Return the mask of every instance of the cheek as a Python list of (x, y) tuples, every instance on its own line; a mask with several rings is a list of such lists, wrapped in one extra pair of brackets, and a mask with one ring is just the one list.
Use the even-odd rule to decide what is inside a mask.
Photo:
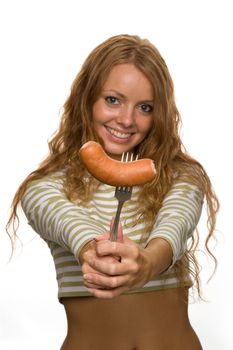
[(93, 122), (98, 122), (102, 123), (108, 121), (108, 120), (116, 117), (117, 115), (116, 111), (108, 109), (105, 104), (101, 102), (98, 102), (94, 104), (92, 111), (92, 116)]
[(92, 112), (92, 119), (94, 123), (98, 118), (98, 117), (100, 114), (100, 107), (98, 102), (97, 102), (93, 105)]
[(153, 120), (151, 119), (147, 120), (145, 120), (145, 121), (141, 123), (140, 128), (141, 132), (145, 134), (149, 134), (148, 133), (151, 129), (153, 126)]

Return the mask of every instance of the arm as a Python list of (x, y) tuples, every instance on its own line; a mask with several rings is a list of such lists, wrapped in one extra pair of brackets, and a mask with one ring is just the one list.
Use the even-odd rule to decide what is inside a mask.
[(21, 201), (22, 207), (30, 225), (43, 239), (55, 242), (66, 249), (71, 250), (75, 256), (79, 261), (79, 256), (82, 249), (87, 243), (93, 240), (96, 236), (104, 233), (105, 231), (101, 224), (89, 217), (87, 208), (81, 207), (68, 200), (63, 192), (63, 188), (62, 173), (57, 173), (38, 180), (32, 181), (29, 185)]
[(148, 248), (155, 238), (161, 238), (169, 244), (172, 251), (172, 262), (170, 266), (171, 268), (177, 260), (181, 259), (186, 249), (188, 239), (191, 237), (199, 221), (201, 215), (203, 203), (203, 195), (197, 186), (189, 183), (175, 183), (165, 197), (161, 208), (158, 213), (155, 223), (146, 245)]
[(144, 252), (147, 256), (148, 262), (149, 260), (148, 269), (148, 276), (147, 281), (151, 280), (155, 277), (162, 273), (170, 267), (172, 263), (173, 257), (173, 253), (172, 249), (170, 245), (167, 241), (162, 238), (157, 238), (150, 241), (147, 246), (144, 250)]

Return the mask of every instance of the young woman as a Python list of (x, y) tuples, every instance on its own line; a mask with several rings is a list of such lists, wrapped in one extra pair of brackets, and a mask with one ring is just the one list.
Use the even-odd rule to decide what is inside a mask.
[[(188, 350), (198, 350), (202, 348), (197, 336), (191, 326), (188, 317), (188, 291), (191, 286), (196, 287), (200, 295), (200, 285), (197, 262), (195, 255), (198, 239), (197, 226), (205, 199), (208, 212), (208, 233), (206, 239), (207, 252), (212, 255), (207, 245), (214, 232), (218, 203), (209, 178), (201, 164), (186, 153), (179, 136), (180, 117), (175, 103), (173, 83), (166, 65), (158, 50), (148, 41), (135, 36), (119, 35), (109, 39), (94, 49), (84, 63), (72, 86), (70, 94), (64, 106), (64, 112), (58, 131), (49, 143), (50, 154), (40, 166), (27, 177), (16, 193), (8, 228), (18, 220), (17, 207), (21, 204), (31, 226), (48, 244), (54, 259), (57, 275), (59, 300), (63, 305), (67, 316), (68, 332), (61, 350)], [(79, 151), (82, 145), (91, 139), (102, 144), (107, 154), (114, 159), (120, 159), (123, 152), (137, 153), (140, 158), (151, 158), (155, 163), (157, 174), (153, 181), (143, 186), (134, 187), (131, 200), (127, 201), (123, 207), (116, 242), (109, 241), (110, 226), (116, 211), (117, 201), (114, 196), (115, 188), (99, 182), (88, 173), (79, 158)]]

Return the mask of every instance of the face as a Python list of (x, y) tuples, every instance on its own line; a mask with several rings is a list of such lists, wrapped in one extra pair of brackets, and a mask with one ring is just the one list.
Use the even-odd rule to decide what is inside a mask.
[(122, 152), (132, 152), (137, 145), (140, 144), (147, 135), (153, 123), (153, 111), (154, 95), (152, 86), (150, 82), (147, 78), (137, 67), (132, 64), (119, 64), (111, 70), (102, 88), (100, 95), (93, 106), (92, 115), (94, 128), (98, 135), (104, 141), (105, 150), (111, 158), (120, 160)]

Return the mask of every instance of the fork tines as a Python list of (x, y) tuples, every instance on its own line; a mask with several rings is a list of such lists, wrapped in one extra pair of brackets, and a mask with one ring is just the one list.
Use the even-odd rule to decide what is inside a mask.
[[(131, 154), (128, 152), (123, 152), (121, 158), (121, 162), (130, 162), (138, 159), (138, 155), (135, 156), (135, 160), (134, 158), (134, 154), (132, 152)], [(132, 188), (131, 187), (123, 186), (117, 186), (116, 189), (116, 191), (120, 189), (124, 192), (132, 191)]]
[[(118, 225), (119, 223), (121, 210), (124, 203), (126, 201), (130, 199), (132, 194), (132, 187), (128, 186), (117, 186), (115, 192), (115, 196), (118, 201), (118, 205), (116, 214), (113, 226), (111, 230), (110, 236), (110, 240), (112, 241), (116, 241), (117, 231)], [(121, 161), (125, 162), (132, 161), (133, 161), (134, 156), (132, 152), (130, 157), (128, 151), (126, 154), (126, 156), (124, 152), (122, 155)], [(136, 156), (136, 161), (138, 158), (138, 156)]]
[[(137, 154), (134, 160), (134, 155), (135, 154), (131, 153), (131, 157), (129, 152), (125, 153), (124, 152), (122, 153), (121, 162), (126, 162), (133, 161), (138, 159), (138, 155)], [(129, 158), (130, 156), (130, 160)]]

